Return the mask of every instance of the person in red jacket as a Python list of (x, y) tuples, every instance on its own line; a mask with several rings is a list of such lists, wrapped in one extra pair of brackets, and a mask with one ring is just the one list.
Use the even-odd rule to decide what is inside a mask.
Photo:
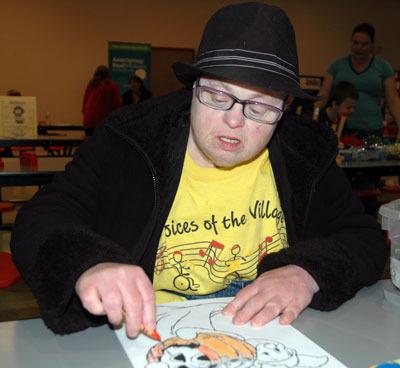
[(121, 97), (118, 86), (114, 81), (110, 79), (109, 68), (103, 65), (97, 67), (95, 72), (86, 89), (84, 96), (82, 112), (83, 114), (83, 123), (86, 135), (92, 135), (97, 125), (109, 115), (113, 111), (121, 106)]

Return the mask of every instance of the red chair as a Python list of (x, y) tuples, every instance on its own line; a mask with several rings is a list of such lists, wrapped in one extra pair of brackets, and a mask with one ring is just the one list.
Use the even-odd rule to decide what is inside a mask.
[(0, 213), (3, 213), (14, 209), (15, 208), (15, 204), (11, 202), (0, 202)]
[(5, 288), (17, 282), (21, 277), (21, 276), (18, 270), (12, 260), (11, 254), (6, 252), (0, 252), (0, 288)]

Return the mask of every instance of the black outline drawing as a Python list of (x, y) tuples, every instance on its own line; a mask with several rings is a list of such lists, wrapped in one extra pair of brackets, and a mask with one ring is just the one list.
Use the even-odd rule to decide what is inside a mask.
[[(323, 367), (329, 364), (329, 356), (325, 355), (320, 356), (301, 353), (298, 349), (290, 347), (279, 341), (261, 338), (252, 338), (246, 339), (238, 333), (218, 330), (216, 323), (227, 301), (204, 301), (194, 304), (179, 306), (159, 305), (158, 309), (157, 330), (169, 331), (169, 336), (161, 342), (154, 345), (148, 350), (146, 368), (245, 368), (249, 367), (264, 368), (310, 368)], [(208, 317), (206, 321), (199, 317), (198, 309), (208, 308)]]

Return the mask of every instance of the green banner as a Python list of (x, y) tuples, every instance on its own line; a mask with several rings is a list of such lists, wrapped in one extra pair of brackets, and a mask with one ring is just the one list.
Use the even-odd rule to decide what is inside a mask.
[(137, 76), (142, 79), (147, 89), (151, 90), (151, 45), (149, 44), (130, 43), (122, 42), (109, 42), (108, 49), (109, 67), (111, 78), (118, 83), (121, 93), (121, 94), (130, 88), (130, 78), (133, 76)]

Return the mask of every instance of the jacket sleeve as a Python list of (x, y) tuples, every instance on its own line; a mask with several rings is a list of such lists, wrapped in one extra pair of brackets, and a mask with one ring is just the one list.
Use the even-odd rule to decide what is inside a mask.
[(349, 183), (343, 172), (333, 163), (312, 190), (310, 203), (304, 214), (303, 233), (286, 249), (278, 253), (268, 255), (259, 266), (259, 273), (289, 264), (295, 264), (307, 270), (319, 285), (320, 291), (315, 294), (310, 306), (316, 309), (325, 310), (333, 310), (355, 295), (358, 290), (365, 286), (372, 285), (381, 277), (388, 254), (388, 248), (385, 244), (382, 232), (375, 219), (365, 213), (359, 198), (353, 193)]
[(82, 106), (82, 114), (86, 114), (85, 113), (87, 109), (87, 104), (89, 99), (90, 91), (91, 93), (91, 89), (88, 85), (85, 90)]
[(114, 83), (114, 85), (112, 93), (112, 97), (113, 111), (121, 106), (122, 106), (122, 98), (120, 92), (119, 87), (117, 83)]
[(52, 183), (42, 189), (19, 211), (13, 230), (11, 245), (14, 260), (22, 275), (31, 288), (39, 306), (42, 318), (48, 327), (57, 333), (68, 333), (107, 322), (104, 318), (92, 316), (84, 310), (74, 290), (75, 282), (82, 272), (94, 265), (103, 262), (131, 263), (130, 256), (126, 250), (108, 238), (99, 234), (91, 229), (96, 215), (96, 205), (100, 190), (102, 166), (107, 159), (107, 146), (104, 141), (104, 137), (107, 133), (103, 127), (99, 127), (93, 137), (82, 144), (74, 159), (66, 167), (65, 172), (56, 176)]

